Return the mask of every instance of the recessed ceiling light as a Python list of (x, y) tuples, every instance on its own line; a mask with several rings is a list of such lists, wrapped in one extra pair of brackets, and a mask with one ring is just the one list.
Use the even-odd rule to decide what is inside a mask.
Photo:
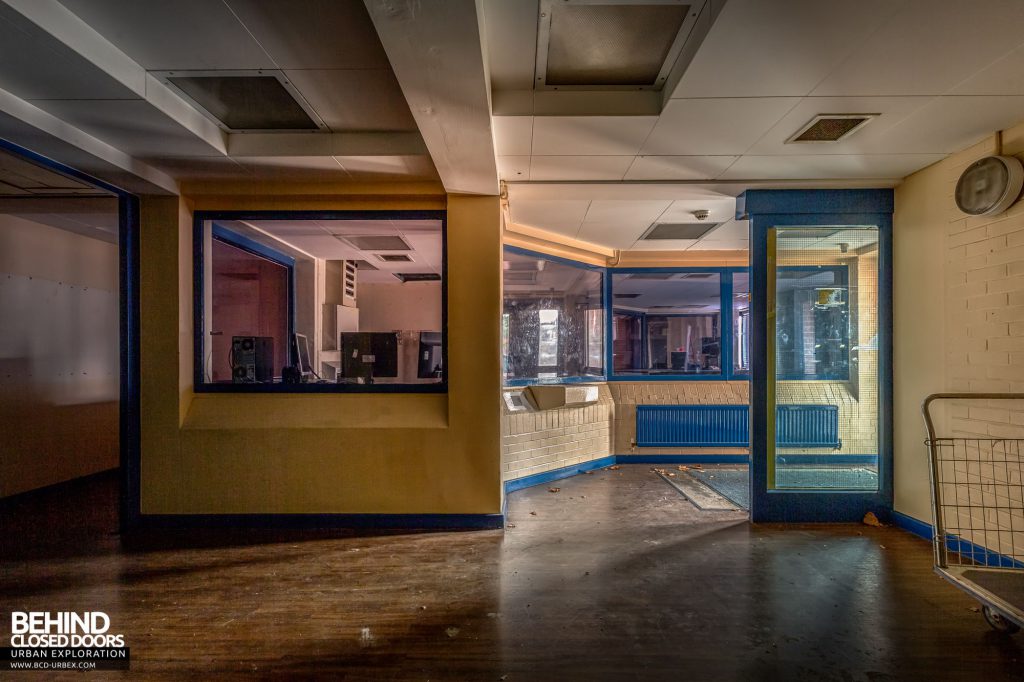
[(787, 140), (787, 144), (792, 143), (834, 143), (846, 138), (863, 127), (880, 114), (819, 114), (812, 119)]

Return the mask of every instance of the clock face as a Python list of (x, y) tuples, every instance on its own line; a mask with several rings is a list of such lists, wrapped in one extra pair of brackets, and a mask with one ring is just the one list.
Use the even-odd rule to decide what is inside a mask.
[[(1007, 199), (1011, 184), (1010, 171), (1006, 162), (1000, 157), (990, 156), (971, 164), (960, 177), (955, 190), (955, 200), (960, 210), (969, 215), (981, 215), (1000, 212), (1009, 206), (1003, 206)], [(1010, 203), (1016, 199), (1015, 195), (1009, 199)]]

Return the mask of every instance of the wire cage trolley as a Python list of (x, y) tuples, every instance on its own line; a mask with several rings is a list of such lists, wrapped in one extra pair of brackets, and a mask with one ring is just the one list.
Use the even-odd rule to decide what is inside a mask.
[(932, 411), (937, 401), (954, 402), (957, 412), (949, 415), (969, 423), (956, 431), (988, 430), (984, 423), (975, 426), (978, 420), (1004, 421), (1012, 405), (1024, 411), (1024, 394), (988, 393), (940, 393), (930, 395), (923, 401), (922, 410), (927, 431), (933, 510), (933, 539), (936, 573), (979, 601), (986, 621), (999, 632), (1014, 633), (1024, 626), (1024, 484), (1022, 480), (1024, 439), (969, 435), (938, 436)]

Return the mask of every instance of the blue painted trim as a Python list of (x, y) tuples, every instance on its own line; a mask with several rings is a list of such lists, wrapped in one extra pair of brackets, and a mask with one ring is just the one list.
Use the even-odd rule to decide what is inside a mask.
[(529, 257), (570, 266), (582, 269), (604, 272), (608, 269), (604, 267), (581, 262), (561, 257), (555, 256), (510, 245), (503, 245), (504, 251), (518, 255)]
[(504, 528), (504, 514), (368, 514), (355, 513), (349, 514), (186, 514), (153, 515), (149, 514), (141, 516), (136, 530), (165, 529), (234, 528), (300, 529), (381, 529), (404, 530), (476, 530), (499, 529)]
[(749, 455), (743, 454), (633, 454), (626, 455), (620, 454), (615, 456), (616, 463), (621, 464), (749, 464)]
[(607, 467), (616, 463), (616, 456), (608, 456), (602, 458), (582, 463), (505, 481), (504, 490), (506, 494), (515, 491), (571, 477), (584, 472)]
[(606, 381), (638, 381), (642, 382), (653, 381), (722, 381), (727, 380), (719, 373), (709, 374), (689, 374), (685, 375), (667, 374), (654, 374), (646, 375), (642, 374), (632, 375), (622, 374), (607, 377)]
[[(193, 217), (193, 297), (194, 393), (278, 393), (301, 394), (346, 393), (448, 393), (448, 272), (447, 211), (429, 210), (382, 210), (346, 211), (328, 210), (244, 211), (195, 211)], [(336, 384), (332, 383), (314, 384), (256, 384), (206, 383), (203, 368), (204, 315), (203, 306), (203, 246), (203, 222), (219, 220), (437, 220), (441, 222), (442, 244), (442, 277), (441, 284), (442, 306), (442, 375), (439, 384)]]
[(295, 258), (243, 235), (230, 230), (213, 221), (211, 231), (212, 237), (233, 246), (269, 260), (285, 267), (294, 268)]
[[(751, 273), (751, 434), (752, 440), (751, 473), (751, 517), (753, 521), (858, 521), (868, 511), (873, 511), (881, 518), (888, 516), (893, 501), (891, 336), (892, 330), (892, 219), (893, 193), (891, 189), (870, 190), (752, 190), (742, 194), (737, 204), (737, 217), (749, 218)], [(767, 445), (768, 422), (767, 399), (769, 383), (767, 351), (769, 333), (767, 307), (768, 276), (768, 231), (777, 226), (834, 226), (877, 226), (879, 237), (879, 406), (879, 490), (874, 493), (863, 493), (819, 491), (802, 493), (767, 490)]]
[(934, 531), (932, 525), (900, 512), (894, 510), (891, 515), (891, 519), (894, 525), (926, 540), (931, 541), (934, 536)]
[[(945, 542), (949, 551), (958, 553), (984, 566), (1003, 568), (1024, 568), (1024, 564), (1020, 561), (958, 537), (954, 535), (950, 535)], [(893, 524), (900, 528), (929, 541), (934, 541), (934, 529), (932, 525), (897, 511), (893, 511), (891, 517)]]
[(126, 530), (134, 526), (141, 513), (141, 422), (140, 389), (141, 368), (140, 359), (140, 293), (139, 202), (137, 197), (125, 194), (119, 196), (119, 245), (120, 365), (119, 438), (120, 488), (119, 502), (120, 514), (119, 528)]

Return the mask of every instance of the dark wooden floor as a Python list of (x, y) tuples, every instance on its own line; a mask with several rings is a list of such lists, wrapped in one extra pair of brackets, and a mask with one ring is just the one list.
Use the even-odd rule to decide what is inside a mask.
[[(991, 680), (1022, 678), (1024, 635), (1006, 638), (990, 630), (970, 600), (932, 574), (929, 544), (897, 529), (854, 526), (752, 527), (737, 512), (698, 512), (645, 466), (628, 466), (558, 482), (558, 494), (542, 486), (512, 494), (509, 529), (503, 531), (319, 539), (299, 536), (192, 537), (198, 547), (124, 549), (114, 533), (114, 480), (98, 479), (87, 486), (1, 508), (0, 641), (8, 643), (11, 610), (104, 610), (127, 639), (133, 662), (130, 679), (177, 679), (213, 676), (409, 680)], [(120, 673), (92, 673), (99, 679)]]

